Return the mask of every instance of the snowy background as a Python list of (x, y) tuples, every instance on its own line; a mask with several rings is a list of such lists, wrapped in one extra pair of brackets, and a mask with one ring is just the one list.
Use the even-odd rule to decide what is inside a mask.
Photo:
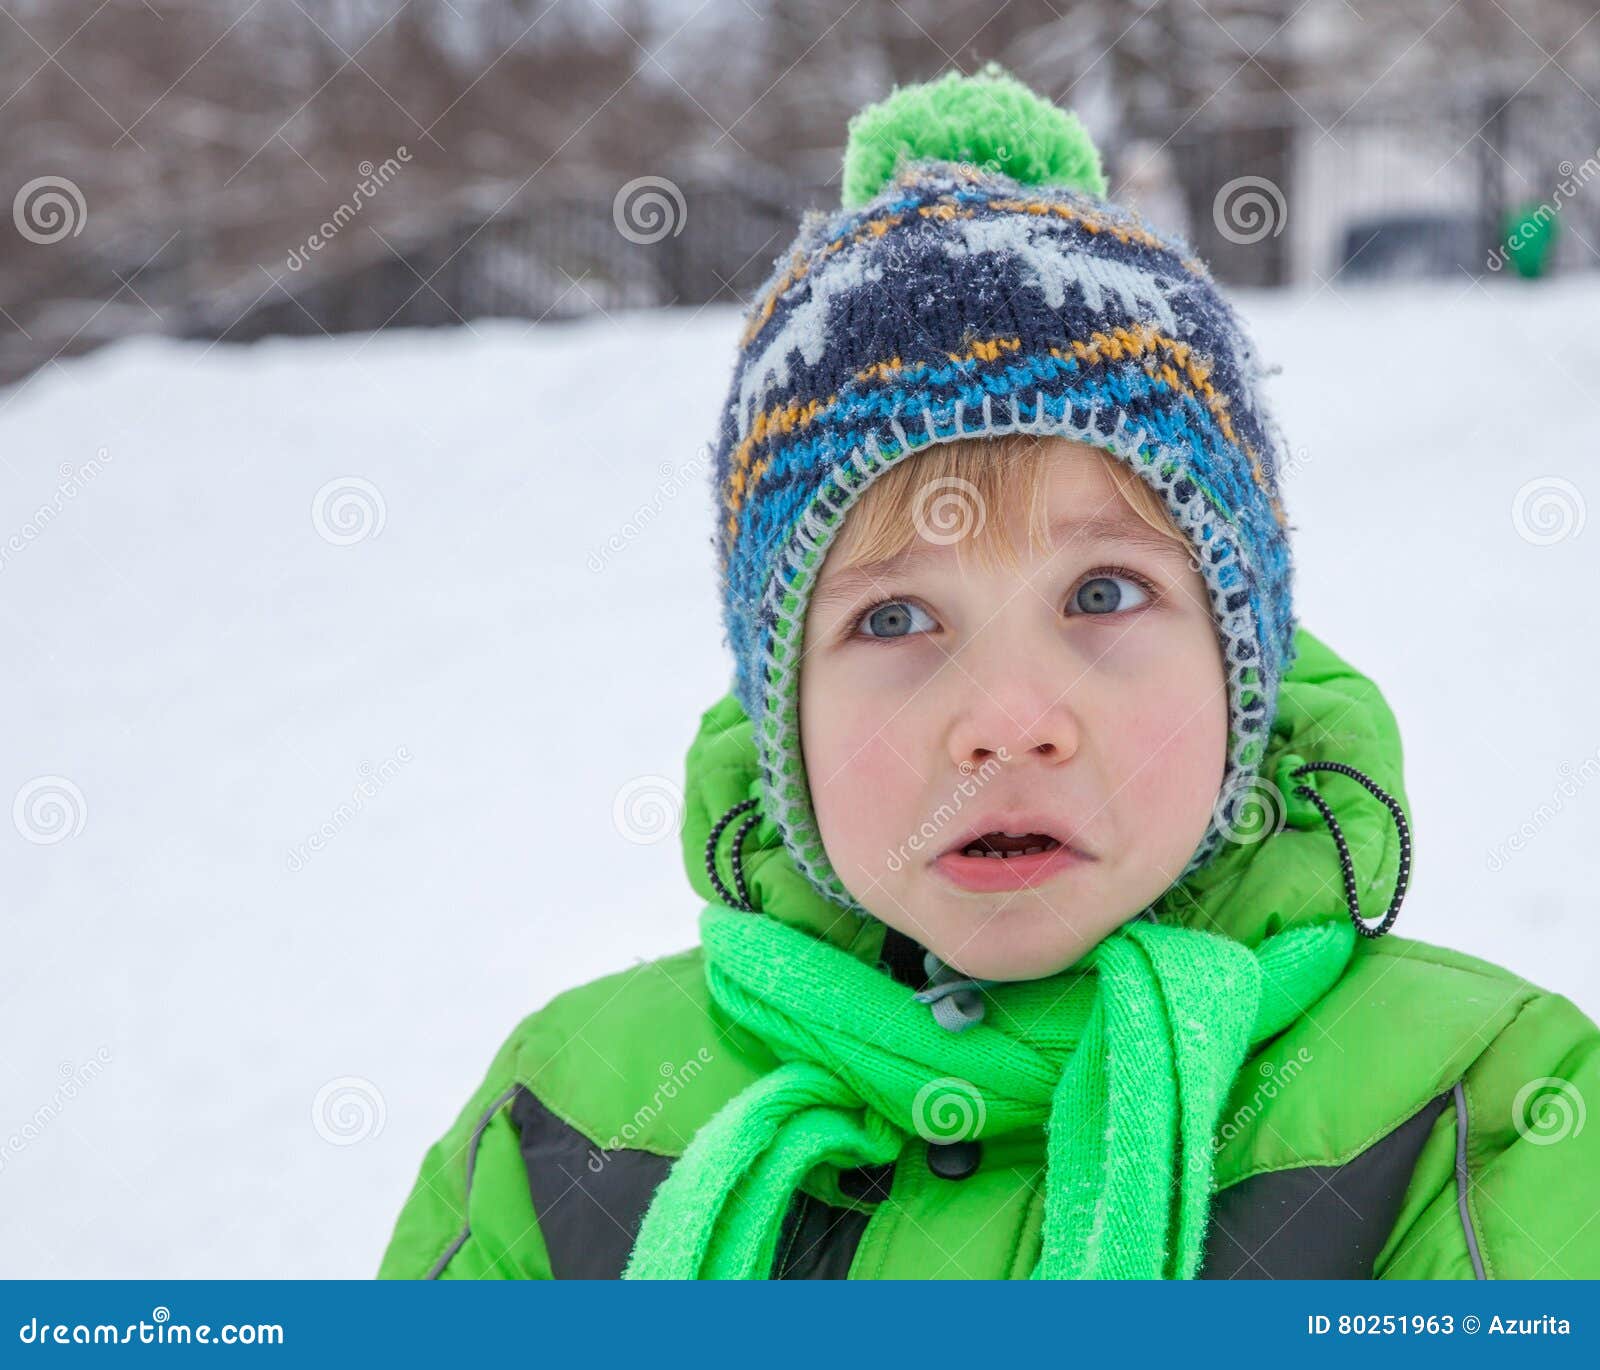
[[(370, 1277), (426, 1148), (452, 1121), (512, 1025), (562, 988), (693, 943), (696, 908), (674, 839), (637, 844), (617, 831), (613, 804), (641, 776), (677, 780), (700, 712), (725, 690), (702, 455), (731, 361), (738, 311), (722, 304), (530, 328), (519, 321), (235, 346), (131, 338), (0, 393), (0, 539), (23, 538), (0, 562), (0, 614), (11, 649), (0, 794), (18, 805), (0, 840), (0, 874), (11, 911), (0, 1001), (0, 1276)], [(1572, 277), (1544, 287), (1462, 278), (1458, 284), (1243, 295), (1295, 454), (1288, 505), (1298, 525), (1299, 605), (1305, 624), (1382, 685), (1402, 725), (1415, 823), (1416, 875), (1398, 930), (1498, 960), (1600, 1015), (1595, 839), (1600, 807), (1594, 586), (1600, 583), (1600, 530), (1581, 528), (1596, 481), (1595, 422), (1585, 393), (1600, 364), (1600, 341), (1571, 322), (1600, 312), (1600, 281)], [(334, 817), (365, 777), (377, 790), (347, 822)], [(337, 834), (317, 852), (304, 845), (327, 823)]]

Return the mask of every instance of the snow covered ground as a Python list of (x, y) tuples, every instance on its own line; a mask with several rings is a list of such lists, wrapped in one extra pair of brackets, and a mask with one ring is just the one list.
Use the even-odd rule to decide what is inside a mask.
[[(0, 1276), (370, 1276), (427, 1145), (447, 1127), (513, 1023), (563, 987), (693, 943), (696, 909), (674, 841), (630, 842), (612, 822), (617, 794), (642, 776), (677, 778), (700, 711), (725, 690), (702, 456), (731, 360), (737, 311), (712, 307), (530, 329), (519, 323), (234, 347), (130, 340), (0, 393), (0, 612), (8, 643), (0, 795), (15, 810), (0, 845), (8, 940), (0, 971)], [(1246, 298), (1297, 458), (1289, 487), (1305, 623), (1383, 685), (1403, 727), (1415, 824), (1417, 869), (1399, 930), (1498, 960), (1600, 1014), (1596, 838), (1600, 823), (1600, 730), (1594, 708), (1600, 528), (1550, 540), (1599, 493), (1594, 406), (1600, 342), (1570, 324), (1600, 309), (1600, 281), (1462, 283), (1438, 287)]]

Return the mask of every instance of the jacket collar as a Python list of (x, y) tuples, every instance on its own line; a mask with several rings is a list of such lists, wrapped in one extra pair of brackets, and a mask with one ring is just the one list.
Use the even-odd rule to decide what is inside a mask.
[[(1281, 683), (1269, 747), (1240, 815), (1248, 823), (1203, 867), (1169, 889), (1152, 907), (1158, 920), (1220, 933), (1252, 946), (1282, 928), (1348, 914), (1338, 846), (1317, 805), (1297, 792), (1302, 785), (1317, 793), (1334, 817), (1349, 849), (1363, 918), (1374, 922), (1388, 906), (1400, 871), (1402, 844), (1388, 808), (1355, 779), (1324, 771), (1291, 774), (1305, 762), (1339, 762), (1357, 769), (1390, 794), (1410, 817), (1403, 786), (1402, 750), (1396, 720), (1376, 684), (1302, 627), (1296, 627), (1294, 664)], [(687, 758), (683, 854), (691, 885), (707, 902), (723, 902), (706, 868), (706, 840), (719, 819), (745, 800), (759, 803), (726, 824), (718, 839), (718, 870), (728, 879), (728, 853), (747, 816), (758, 815), (761, 784), (751, 722), (731, 691), (704, 713)], [(874, 965), (884, 947), (885, 924), (830, 902), (810, 885), (789, 857), (776, 825), (762, 815), (741, 844), (743, 873), (751, 902), (759, 912), (817, 936)]]

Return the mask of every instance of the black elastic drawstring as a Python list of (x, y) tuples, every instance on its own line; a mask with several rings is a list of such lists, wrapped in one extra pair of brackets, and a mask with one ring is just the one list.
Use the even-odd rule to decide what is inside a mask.
[(746, 912), (756, 912), (750, 897), (743, 872), (741, 850), (744, 839), (760, 820), (760, 813), (752, 813), (735, 833), (729, 857), (737, 893), (737, 897), (724, 883), (716, 867), (716, 848), (721, 834), (734, 818), (758, 805), (758, 798), (749, 798), (732, 807), (721, 816), (713, 826), (708, 837), (705, 850), (705, 862), (708, 876), (724, 904)]
[(1297, 785), (1295, 793), (1313, 803), (1321, 813), (1335, 840), (1339, 853), (1349, 913), (1356, 928), (1362, 935), (1371, 938), (1380, 937), (1389, 931), (1398, 915), (1409, 881), (1411, 851), (1408, 824), (1400, 804), (1370, 778), (1355, 768), (1339, 762), (1307, 762), (1290, 771), (1290, 778), (1297, 778), (1307, 772), (1320, 770), (1340, 773), (1355, 779), (1386, 805), (1396, 825), (1400, 843), (1399, 865), (1396, 889), (1388, 909), (1380, 922), (1375, 925), (1368, 924), (1360, 913), (1353, 865), (1346, 841), (1327, 803), (1308, 785)]

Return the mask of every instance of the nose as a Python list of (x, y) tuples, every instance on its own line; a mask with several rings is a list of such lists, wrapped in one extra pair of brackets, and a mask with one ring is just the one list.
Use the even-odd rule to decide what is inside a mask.
[(1041, 682), (1037, 687), (1015, 679), (1002, 689), (991, 684), (986, 688), (965, 680), (966, 701), (948, 736), (951, 759), (958, 767), (977, 768), (994, 758), (1015, 761), (1024, 759), (1051, 766), (1064, 763), (1079, 750), (1081, 726), (1057, 681), (1054, 687)]

